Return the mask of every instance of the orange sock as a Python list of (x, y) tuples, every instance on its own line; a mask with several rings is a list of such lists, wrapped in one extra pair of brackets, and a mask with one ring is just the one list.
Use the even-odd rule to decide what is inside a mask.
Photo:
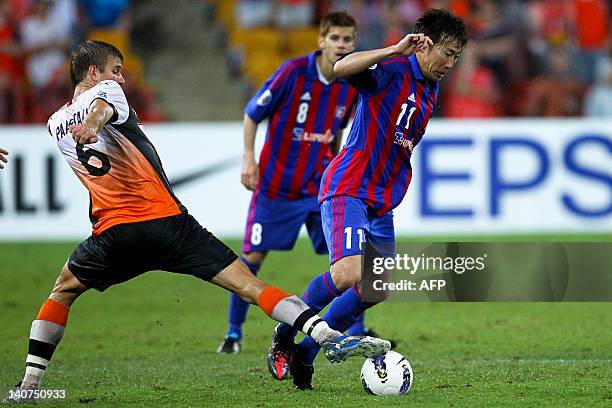
[(37, 320), (43, 320), (58, 324), (62, 326), (66, 326), (68, 317), (69, 310), (68, 306), (56, 301), (51, 299), (47, 299), (43, 304), (41, 308), (37, 317)]
[(258, 297), (257, 301), (260, 308), (269, 316), (271, 316), (274, 309), (279, 302), (284, 299), (290, 296), (290, 294), (277, 287), (273, 286), (267, 286), (261, 293)]
[(329, 326), (304, 303), (301, 299), (282, 290), (274, 286), (267, 286), (261, 293), (258, 298), (258, 304), (263, 311), (274, 320), (284, 323), (312, 337), (318, 342), (329, 336), (330, 331)]

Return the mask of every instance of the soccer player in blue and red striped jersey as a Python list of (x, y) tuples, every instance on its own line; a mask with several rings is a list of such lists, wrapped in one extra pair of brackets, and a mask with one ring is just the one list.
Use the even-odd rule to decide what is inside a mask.
[[(317, 197), (323, 171), (338, 152), (342, 131), (346, 126), (357, 97), (357, 90), (341, 79), (335, 80), (333, 65), (339, 57), (355, 49), (356, 22), (345, 12), (332, 12), (322, 18), (318, 41), (319, 50), (308, 55), (289, 60), (282, 64), (250, 101), (245, 109), (244, 124), (244, 155), (241, 183), (253, 193), (247, 219), (242, 259), (256, 275), (268, 251), (292, 249), (303, 224), (305, 224), (315, 250), (319, 255), (327, 252)], [(220, 353), (238, 353), (248, 304), (233, 294), (230, 299), (228, 332), (218, 349)], [(258, 124), (268, 118), (267, 137), (257, 165), (254, 154), (254, 143)]]
[[(431, 9), (418, 19), (411, 33), (395, 45), (385, 48), (353, 53), (337, 61), (333, 69), (337, 77), (344, 78), (359, 91), (355, 118), (345, 146), (323, 173), (319, 195), (323, 227), (329, 251), (331, 271), (313, 279), (307, 289), (308, 297), (301, 297), (313, 310), (322, 310), (327, 304), (332, 303), (324, 318), (332, 328), (343, 331), (350, 327), (358, 316), (374, 304), (362, 302), (358, 284), (361, 279), (361, 247), (364, 242), (393, 244), (395, 240), (392, 210), (402, 201), (411, 179), (412, 171), (410, 161), (413, 150), (422, 138), (436, 102), (439, 90), (438, 83), (455, 65), (467, 41), (467, 30), (462, 20), (445, 10)], [(302, 389), (312, 389), (313, 362), (320, 348), (306, 337), (300, 344), (294, 346), (294, 355), (289, 363), (295, 386)], [(278, 353), (291, 345), (295, 331), (282, 324), (274, 332), (273, 345)]]

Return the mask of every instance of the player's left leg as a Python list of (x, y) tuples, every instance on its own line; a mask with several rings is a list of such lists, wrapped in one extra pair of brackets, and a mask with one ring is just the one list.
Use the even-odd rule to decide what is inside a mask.
[(230, 291), (237, 295), (246, 302), (260, 306), (265, 313), (273, 319), (287, 324), (314, 337), (318, 343), (337, 337), (339, 333), (331, 329), (295, 295), (291, 295), (277, 287), (269, 285), (252, 274), (247, 267), (241, 260), (237, 259), (212, 278), (210, 282)]
[[(367, 302), (363, 301), (358, 285), (354, 285), (351, 289), (346, 291), (339, 297), (333, 300), (323, 318), (328, 323), (330, 327), (343, 332), (353, 325), (366, 310), (378, 303), (374, 302)], [(389, 245), (394, 248), (394, 241), (395, 239), (392, 213), (391, 212), (379, 217), (369, 217), (367, 225), (367, 230), (366, 239), (374, 243), (380, 243)], [(321, 347), (306, 336), (296, 347), (296, 354), (303, 365), (312, 365), (320, 348)]]
[[(313, 248), (317, 254), (327, 254), (328, 250), (322, 225), (321, 213), (318, 209), (316, 212), (311, 213), (307, 219), (306, 224), (307, 229)], [(373, 337), (378, 337), (367, 333), (369, 331), (365, 328), (364, 321), (365, 313), (362, 313), (354, 324), (345, 331), (349, 336), (357, 336), (370, 335)]]
[[(392, 211), (380, 217), (371, 218), (367, 239), (368, 244), (378, 245), (378, 249), (385, 255), (395, 256), (395, 237)], [(366, 326), (364, 321), (365, 311), (357, 319), (354, 324), (347, 329), (346, 333), (350, 335), (361, 335), (375, 337), (379, 337), (378, 333), (372, 328)], [(389, 339), (394, 350), (397, 345), (397, 341)], [(343, 323), (348, 325), (348, 322)]]
[[(328, 250), (323, 230), (320, 210), (317, 208), (317, 212), (312, 212), (308, 217), (305, 224), (314, 250), (318, 254), (328, 254)], [(365, 327), (364, 321), (365, 313), (362, 313), (354, 324), (345, 331), (349, 336), (359, 336), (368, 335), (374, 337), (378, 337), (370, 333), (370, 330)]]
[[(321, 311), (337, 297), (359, 280), (361, 260), (361, 251), (360, 247), (365, 231), (363, 226), (367, 223), (367, 205), (360, 200), (352, 197), (339, 196), (321, 202), (321, 223), (324, 234), (326, 245), (329, 249), (330, 270), (313, 278), (302, 295), (302, 299), (311, 308), (317, 312)], [(295, 336), (296, 332), (286, 325), (280, 325), (276, 330), (278, 335), (292, 340)]]
[(301, 300), (296, 295), (292, 295), (279, 288), (268, 284), (251, 274), (245, 264), (238, 259), (213, 277), (210, 281), (215, 284), (233, 292), (249, 303), (256, 304), (270, 317), (275, 320), (289, 325), (309, 336), (318, 344), (324, 348), (326, 357), (333, 362), (340, 362), (351, 356), (358, 355), (368, 357), (377, 355), (390, 350), (390, 345), (389, 341), (368, 337), (354, 337), (348, 338), (337, 331), (332, 329)]
[[(56, 348), (63, 336), (68, 317), (70, 307), (77, 298), (89, 288), (81, 283), (72, 273), (65, 264), (48, 298), (43, 304), (36, 319), (32, 322), (29, 339), (28, 352), (26, 359), (26, 367), (23, 379), (17, 384), (16, 389), (23, 390), (36, 390), (41, 388), (42, 378)], [(25, 402), (33, 399), (23, 398), (16, 395), (14, 399), (9, 395), (2, 402)]]
[[(300, 299), (274, 286), (269, 285), (251, 273), (248, 268), (233, 251), (198, 223), (191, 215), (184, 214), (174, 217), (149, 224), (151, 231), (146, 234), (150, 241), (156, 241), (165, 248), (156, 255), (160, 258), (154, 263), (155, 267), (146, 270), (158, 269), (195, 276), (224, 288), (236, 294), (246, 302), (260, 306), (265, 313), (273, 319), (289, 325), (313, 338), (325, 348), (331, 349), (335, 347), (335, 340), (343, 337), (341, 333), (329, 328), (327, 324)], [(343, 344), (339, 350), (340, 354), (334, 350), (327, 354), (328, 358), (335, 359), (358, 354), (363, 355), (383, 352), (390, 348), (389, 342), (380, 339), (364, 338), (357, 344)]]
[[(326, 200), (320, 205), (322, 224), (326, 243), (329, 249), (330, 271), (315, 277), (308, 286), (302, 298), (310, 307), (317, 311), (323, 308), (360, 280), (361, 266), (361, 245), (368, 227), (368, 214), (367, 205), (357, 198), (339, 196)], [(300, 353), (300, 349), (296, 347), (296, 358), (289, 362), (290, 370), (293, 375), (293, 383), (300, 389), (312, 389), (312, 377), (314, 370), (312, 363), (314, 359)], [(285, 343), (280, 340), (294, 333), (283, 331), (284, 325), (280, 325), (275, 331), (271, 348), (271, 352), (282, 350)], [(268, 367), (272, 365), (270, 356), (275, 354), (269, 352)], [(270, 370), (274, 377), (274, 372)]]
[[(324, 318), (331, 326), (339, 330), (345, 330), (353, 325), (359, 318), (362, 312), (375, 305), (380, 300), (363, 301), (358, 284), (352, 287), (352, 290), (347, 291), (333, 302), (330, 307)], [(368, 222), (368, 229), (366, 237), (368, 242), (377, 246), (377, 250), (384, 256), (394, 256), (395, 252), (395, 239), (393, 219), (393, 214), (390, 212), (378, 217), (370, 216)]]
[[(316, 276), (310, 283), (301, 297), (314, 311), (319, 312), (336, 297), (340, 295), (341, 291), (337, 289), (331, 277), (330, 271), (327, 271), (322, 274)], [(315, 253), (321, 255), (329, 253), (322, 225), (321, 213), (317, 204), (308, 215), (304, 223)], [(277, 329), (279, 336), (292, 340), (298, 332), (285, 325), (280, 325)]]

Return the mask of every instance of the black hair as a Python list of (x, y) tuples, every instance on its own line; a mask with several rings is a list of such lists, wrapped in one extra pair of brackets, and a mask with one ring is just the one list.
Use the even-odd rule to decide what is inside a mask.
[(456, 40), (460, 45), (462, 49), (468, 41), (468, 31), (466, 26), (462, 19), (456, 16), (449, 11), (444, 9), (430, 9), (421, 16), (416, 22), (413, 28), (413, 33), (422, 33), (430, 38), (434, 44)]
[(71, 81), (73, 86), (77, 85), (86, 78), (89, 67), (92, 65), (96, 66), (98, 70), (103, 71), (110, 57), (117, 57), (122, 63), (124, 59), (120, 51), (113, 45), (100, 41), (87, 40), (77, 45), (73, 51), (70, 64), (70, 71)]

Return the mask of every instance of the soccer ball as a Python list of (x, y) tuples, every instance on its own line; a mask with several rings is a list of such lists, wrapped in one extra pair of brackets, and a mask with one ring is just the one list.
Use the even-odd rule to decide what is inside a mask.
[(412, 384), (413, 378), (413, 374), (411, 366), (408, 360), (402, 355), (394, 351), (390, 351), (377, 357), (367, 359), (364, 363), (361, 370), (361, 380), (364, 388), (368, 393), (376, 395), (402, 395), (408, 392)]

